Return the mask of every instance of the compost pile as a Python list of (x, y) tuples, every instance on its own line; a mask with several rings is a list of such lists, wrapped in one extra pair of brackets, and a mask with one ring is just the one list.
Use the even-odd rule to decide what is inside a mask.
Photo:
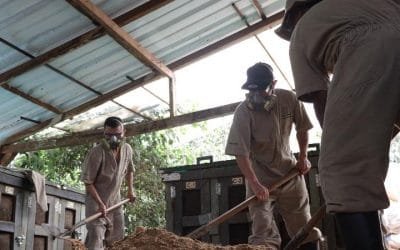
[(156, 250), (189, 250), (187, 249), (196, 250), (268, 250), (271, 249), (264, 246), (237, 245), (233, 246), (224, 246), (214, 245), (196, 240), (186, 237), (181, 237), (174, 234), (163, 229), (155, 228), (148, 228), (138, 227), (134, 234), (130, 235), (123, 240), (115, 243), (113, 245), (109, 250)]
[(84, 247), (84, 243), (79, 240), (75, 239), (65, 239), (66, 243), (70, 243), (67, 245), (70, 245), (72, 250), (86, 250), (85, 245)]

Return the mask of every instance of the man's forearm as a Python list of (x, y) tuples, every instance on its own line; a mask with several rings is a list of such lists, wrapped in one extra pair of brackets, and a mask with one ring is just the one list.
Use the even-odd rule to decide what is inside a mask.
[(129, 171), (126, 176), (126, 180), (128, 188), (128, 193), (133, 193), (134, 187), (133, 189), (133, 184), (134, 180), (133, 173), (132, 171)]
[(296, 135), (299, 147), (299, 157), (300, 159), (304, 159), (307, 157), (308, 141), (308, 131), (304, 130), (305, 131), (298, 131)]
[(237, 163), (241, 171), (244, 176), (248, 181), (253, 182), (258, 181), (258, 180), (252, 167), (251, 164), (250, 160), (248, 156), (238, 155), (237, 154), (236, 159)]
[(103, 205), (105, 205), (103, 201), (101, 199), (94, 185), (92, 184), (85, 184), (86, 191), (96, 202), (99, 206), (100, 208)]

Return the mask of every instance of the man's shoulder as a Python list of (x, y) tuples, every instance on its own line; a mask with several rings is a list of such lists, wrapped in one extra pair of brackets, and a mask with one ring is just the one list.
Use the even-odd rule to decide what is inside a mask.
[(287, 98), (296, 99), (296, 95), (295, 92), (294, 92), (290, 90), (282, 89), (275, 89), (274, 92), (278, 97), (283, 98)]
[(247, 101), (245, 100), (243, 101), (237, 106), (235, 110), (235, 114), (236, 116), (239, 115), (244, 115), (248, 113), (249, 113), (249, 109), (246, 103)]
[(133, 151), (133, 150), (130, 144), (126, 142), (124, 142), (123, 145), (124, 149), (129, 152), (132, 153)]
[(104, 150), (104, 145), (101, 143), (96, 143), (90, 150), (90, 152), (94, 153), (101, 152)]

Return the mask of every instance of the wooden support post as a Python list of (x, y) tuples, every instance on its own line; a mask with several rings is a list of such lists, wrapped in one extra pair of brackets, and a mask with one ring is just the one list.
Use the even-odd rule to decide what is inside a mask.
[(176, 107), (175, 103), (176, 97), (176, 90), (175, 85), (176, 87), (175, 78), (176, 77), (171, 77), (173, 78), (169, 78), (169, 102), (170, 116), (171, 118), (175, 116), (176, 112)]

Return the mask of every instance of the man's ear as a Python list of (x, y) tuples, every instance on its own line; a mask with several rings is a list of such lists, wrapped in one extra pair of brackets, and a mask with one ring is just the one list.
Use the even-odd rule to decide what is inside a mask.
[(273, 89), (274, 89), (277, 82), (277, 80), (273, 80), (271, 84), (272, 88)]

